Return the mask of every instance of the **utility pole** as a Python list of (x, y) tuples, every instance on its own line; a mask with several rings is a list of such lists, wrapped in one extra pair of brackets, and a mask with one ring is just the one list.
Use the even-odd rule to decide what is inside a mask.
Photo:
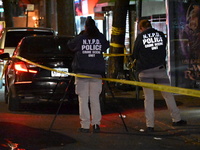
[[(124, 54), (124, 50), (125, 46), (124, 47), (125, 36), (126, 22), (127, 12), (129, 9), (129, 4), (130, 0), (116, 0), (113, 12), (113, 20), (112, 27), (111, 42), (110, 53), (119, 54)], [(108, 77), (111, 78), (116, 78), (118, 74), (123, 72), (124, 62), (124, 57), (110, 57), (108, 61)]]
[(142, 0), (137, 0), (136, 3), (137, 8), (136, 6), (137, 16), (137, 21), (139, 21), (141, 17), (142, 13), (141, 10), (142, 12)]
[(4, 14), (6, 25), (6, 27), (13, 27), (13, 15), (12, 13), (13, 11), (12, 7), (13, 3), (12, 5), (13, 1), (11, 0), (2, 0), (4, 9)]
[(58, 35), (63, 35), (74, 36), (75, 34), (75, 17), (74, 4), (74, 0), (57, 0), (57, 10), (58, 26)]
[(51, 17), (52, 19), (51, 13), (52, 15), (51, 11), (52, 13), (51, 7), (52, 9), (52, 5), (50, 0), (46, 0), (46, 27), (48, 28), (52, 28), (52, 22), (51, 24), (52, 20)]

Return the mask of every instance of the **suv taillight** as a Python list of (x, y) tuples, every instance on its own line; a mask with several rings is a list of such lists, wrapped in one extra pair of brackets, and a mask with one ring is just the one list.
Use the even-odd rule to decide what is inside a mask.
[[(4, 53), (4, 49), (0, 49), (0, 54), (3, 54)], [(0, 59), (0, 62), (2, 62), (4, 61)]]
[(25, 62), (15, 62), (14, 67), (16, 71), (21, 72), (26, 72), (33, 73), (37, 73), (37, 71), (36, 70), (28, 69)]
[(3, 54), (4, 53), (4, 49), (0, 49), (0, 54)]

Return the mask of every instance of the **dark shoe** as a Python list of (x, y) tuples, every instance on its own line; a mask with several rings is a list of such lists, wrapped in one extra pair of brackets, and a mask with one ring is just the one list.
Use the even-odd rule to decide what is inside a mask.
[(79, 132), (85, 133), (89, 133), (89, 129), (79, 128), (78, 131)]
[(154, 132), (154, 128), (152, 127), (147, 127), (146, 132), (149, 133)]
[(93, 132), (95, 133), (99, 133), (100, 132), (100, 128), (98, 124), (94, 124), (96, 125), (93, 125)]
[(173, 121), (172, 126), (182, 126), (187, 125), (187, 121), (183, 120), (181, 120), (177, 122), (174, 122)]

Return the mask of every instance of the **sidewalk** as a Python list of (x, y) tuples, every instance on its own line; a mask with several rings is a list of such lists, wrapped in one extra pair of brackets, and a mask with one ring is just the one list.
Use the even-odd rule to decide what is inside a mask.
[[(62, 126), (67, 130), (63, 130), (65, 134), (77, 140), (77, 142), (67, 145), (62, 148), (48, 148), (48, 150), (63, 150), (61, 149), (80, 150), (109, 150), (113, 149), (118, 150), (133, 150), (175, 150), (179, 149), (184, 150), (196, 150), (200, 149), (200, 125), (199, 106), (192, 106), (193, 100), (185, 106), (181, 101), (178, 101), (179, 107), (181, 110), (182, 117), (188, 121), (188, 125), (181, 127), (173, 127), (168, 111), (164, 105), (164, 101), (157, 99), (156, 104), (155, 114), (156, 118), (155, 123), (155, 132), (150, 134), (143, 132), (145, 128), (145, 122), (144, 113), (143, 109), (142, 102), (131, 102), (127, 93), (127, 99), (119, 99), (121, 106), (122, 114), (127, 117), (123, 119), (128, 130), (127, 131), (118, 113), (107, 113), (103, 115), (101, 127), (101, 133), (97, 134), (90, 133), (88, 134), (73, 132), (80, 126), (76, 126), (69, 128), (67, 128), (71, 125), (67, 123), (66, 127)], [(129, 108), (124, 108), (125, 103), (133, 104), (135, 105)], [(53, 131), (59, 132), (55, 125), (55, 130)]]
[[(116, 98), (114, 101), (109, 95), (106, 104), (106, 110), (102, 117), (101, 129), (101, 133), (80, 133), (76, 131), (80, 126), (78, 113), (60, 113), (57, 117), (50, 132), (49, 133), (49, 128), (55, 115), (53, 114), (25, 113), (27, 112), (0, 113), (0, 127), (5, 130), (0, 131), (1, 137), (8, 138), (19, 143), (24, 149), (29, 150), (95, 150), (138, 150), (200, 150), (200, 103), (199, 98), (175, 95), (179, 109), (180, 107), (182, 117), (188, 121), (188, 125), (181, 127), (173, 127), (169, 114), (164, 101), (161, 97), (160, 92), (155, 93), (156, 100), (155, 103), (155, 132), (148, 134), (144, 132), (145, 126), (145, 121), (143, 105), (143, 99), (142, 92), (140, 92), (140, 101), (135, 99), (135, 93), (115, 90), (114, 93)], [(119, 116), (119, 112), (126, 117), (122, 120)], [(5, 109), (4, 103), (0, 107), (0, 109)], [(64, 108), (67, 105), (63, 105)]]

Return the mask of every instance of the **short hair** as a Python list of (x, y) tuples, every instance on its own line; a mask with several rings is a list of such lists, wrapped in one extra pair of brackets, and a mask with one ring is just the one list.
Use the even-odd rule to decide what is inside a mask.
[(146, 20), (140, 20), (139, 23), (139, 28), (143, 27), (143, 28), (147, 29), (146, 28), (152, 27), (151, 22), (145, 19)]

